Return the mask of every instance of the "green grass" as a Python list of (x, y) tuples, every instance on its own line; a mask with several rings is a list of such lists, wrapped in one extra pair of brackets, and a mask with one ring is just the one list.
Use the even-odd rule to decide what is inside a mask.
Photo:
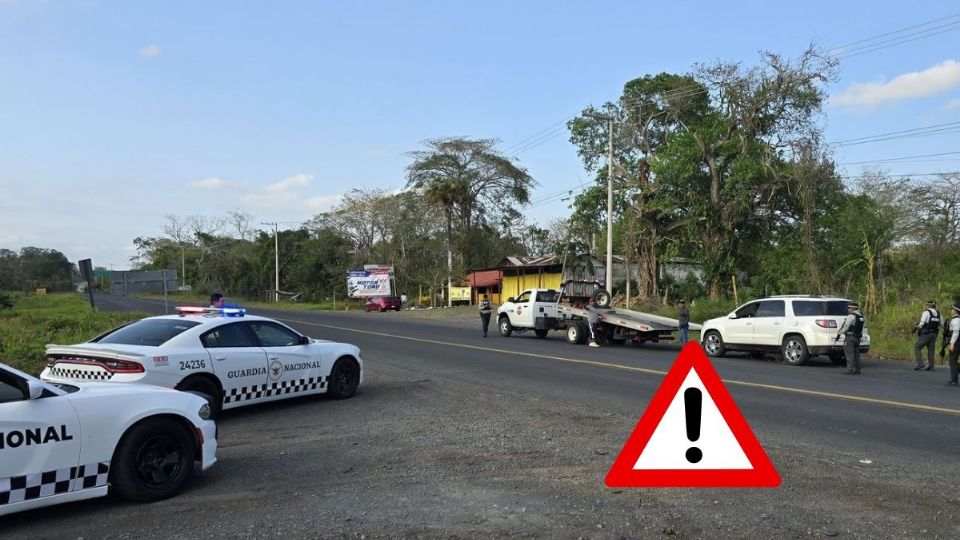
[(140, 312), (120, 313), (95, 312), (91, 309), (84, 296), (72, 293), (39, 295), (27, 295), (12, 293), (11, 297), (14, 303), (13, 309), (0, 309), (0, 362), (32, 374), (37, 374), (42, 370), (45, 359), (45, 345), (50, 343), (71, 344), (86, 341), (110, 329), (130, 321), (139, 319), (148, 315)]

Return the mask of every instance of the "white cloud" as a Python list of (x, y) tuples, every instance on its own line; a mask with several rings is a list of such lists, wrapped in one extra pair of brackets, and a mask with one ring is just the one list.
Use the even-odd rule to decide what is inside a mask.
[(200, 180), (187, 182), (187, 186), (195, 189), (214, 190), (224, 188), (230, 184), (226, 181), (217, 177), (213, 177)]
[(163, 51), (159, 45), (155, 44), (150, 44), (139, 49), (140, 56), (145, 58), (152, 59), (160, 57), (162, 55)]
[(939, 94), (960, 86), (960, 62), (951, 59), (921, 71), (912, 72), (901, 74), (889, 82), (855, 83), (842, 93), (831, 97), (831, 105), (848, 109), (869, 110), (882, 103), (913, 99)]
[(297, 174), (263, 187), (255, 192), (242, 196), (240, 200), (242, 205), (269, 211), (302, 212), (315, 213), (328, 210), (340, 200), (341, 195), (312, 195), (308, 193), (303, 193), (303, 188), (309, 186), (313, 180), (313, 176), (306, 174)]
[(267, 185), (262, 189), (267, 192), (276, 193), (285, 192), (299, 187), (303, 187), (309, 184), (313, 179), (313, 175), (298, 174), (275, 183)]
[(944, 106), (944, 110), (951, 111), (960, 109), (960, 99), (954, 99), (949, 102)]
[(342, 198), (340, 194), (336, 195), (315, 196), (309, 198), (304, 201), (304, 206), (309, 210), (316, 213), (325, 212), (331, 210)]

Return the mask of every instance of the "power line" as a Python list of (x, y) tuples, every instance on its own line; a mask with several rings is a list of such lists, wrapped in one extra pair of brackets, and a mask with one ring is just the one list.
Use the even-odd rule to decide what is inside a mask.
[(895, 162), (920, 158), (939, 157), (949, 155), (960, 155), (960, 151), (950, 152), (905, 156), (894, 158), (881, 159), (839, 163), (839, 165), (852, 165), (867, 164), (880, 163)]
[(852, 42), (834, 47), (826, 50), (825, 53), (849, 48), (855, 45), (859, 45), (871, 41), (918, 28), (946, 20), (960, 17), (960, 12), (956, 12), (951, 14), (928, 21), (910, 26), (891, 31), (881, 34), (865, 38)]
[(923, 127), (871, 135), (836, 141), (829, 143), (838, 146), (852, 146), (874, 142), (897, 139), (948, 133), (952, 133), (960, 129), (960, 121), (932, 125)]

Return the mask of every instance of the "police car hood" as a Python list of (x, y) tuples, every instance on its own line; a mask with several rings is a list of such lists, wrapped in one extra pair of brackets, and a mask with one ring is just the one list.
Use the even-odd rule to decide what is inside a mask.
[(170, 388), (134, 383), (90, 382), (71, 382), (64, 385), (69, 386), (73, 386), (79, 388), (79, 390), (69, 394), (72, 396), (78, 396), (131, 395), (143, 395), (148, 393), (159, 394), (182, 394), (184, 393)]

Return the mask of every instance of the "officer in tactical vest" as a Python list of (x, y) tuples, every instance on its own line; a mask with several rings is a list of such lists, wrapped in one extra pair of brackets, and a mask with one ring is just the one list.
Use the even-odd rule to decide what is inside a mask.
[(958, 374), (960, 374), (960, 340), (960, 305), (953, 305), (951, 312), (951, 316), (946, 325), (944, 331), (944, 344), (949, 354), (950, 376), (949, 386), (958, 386)]
[(842, 373), (847, 374), (860, 374), (860, 359), (859, 346), (862, 335), (865, 322), (865, 318), (859, 311), (859, 306), (853, 302), (848, 305), (848, 314), (838, 332), (837, 339), (842, 335), (844, 336), (844, 351), (847, 369)]
[(927, 348), (927, 363), (925, 369), (932, 371), (934, 367), (934, 362), (935, 358), (934, 353), (936, 338), (940, 328), (941, 320), (941, 316), (936, 307), (935, 301), (930, 300), (926, 302), (925, 309), (921, 315), (919, 323), (913, 330), (917, 335), (914, 349), (916, 362), (914, 370), (924, 369), (924, 363), (922, 359), (922, 349)]
[(483, 337), (487, 337), (489, 324), (492, 312), (492, 306), (486, 295), (482, 295), (481, 300), (479, 303), (479, 312), (481, 320), (482, 332)]

